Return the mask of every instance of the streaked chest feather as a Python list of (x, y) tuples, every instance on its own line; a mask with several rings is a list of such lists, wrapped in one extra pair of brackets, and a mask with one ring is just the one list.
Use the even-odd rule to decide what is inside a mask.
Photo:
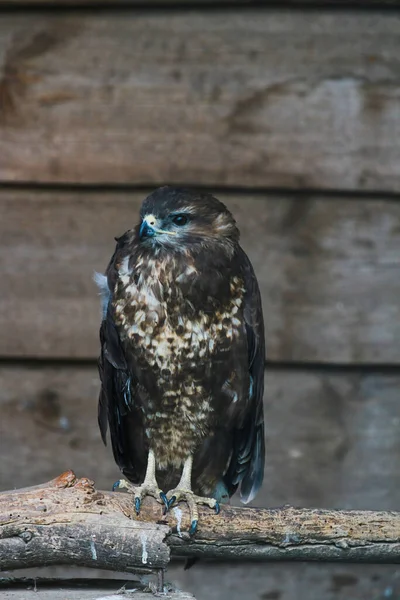
[(115, 319), (122, 341), (129, 346), (139, 367), (151, 378), (157, 389), (157, 395), (149, 399), (145, 417), (145, 430), (162, 464), (174, 463), (179, 464), (195, 447), (199, 440), (210, 433), (213, 409), (212, 391), (216, 356), (221, 360), (243, 328), (241, 308), (244, 294), (243, 281), (238, 277), (232, 277), (224, 298), (210, 298), (205, 310), (201, 303), (196, 303), (195, 295), (187, 293), (188, 286), (198, 275), (194, 265), (188, 264), (177, 270), (173, 264), (162, 265), (154, 261), (147, 261), (143, 272), (138, 264), (133, 272), (128, 267), (127, 259), (120, 264), (118, 279), (114, 290), (113, 299)]
[(242, 280), (237, 277), (231, 277), (229, 297), (220, 300), (214, 299), (214, 309), (205, 311), (201, 307), (196, 310), (193, 302), (184, 293), (183, 286), (189, 279), (198, 276), (194, 266), (187, 264), (181, 271), (174, 269), (174, 265), (163, 265), (154, 261), (148, 261), (144, 270), (133, 273), (129, 270), (126, 258), (119, 268), (119, 276), (114, 293), (115, 318), (122, 340), (127, 343), (132, 342), (132, 347), (141, 359), (161, 374), (161, 378), (167, 380), (185, 369), (198, 367), (199, 361), (204, 362), (212, 358), (213, 354), (229, 347), (235, 337), (239, 335), (242, 324), (240, 313), (244, 292)]

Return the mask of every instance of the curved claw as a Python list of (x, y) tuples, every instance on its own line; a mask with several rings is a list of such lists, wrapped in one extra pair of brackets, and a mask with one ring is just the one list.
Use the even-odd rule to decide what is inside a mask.
[(140, 511), (141, 503), (141, 501), (139, 497), (136, 497), (135, 500), (135, 510), (137, 515), (139, 515)]
[(170, 508), (169, 507), (169, 503), (166, 494), (163, 492), (162, 492), (159, 494), (160, 498), (164, 504), (166, 509)]
[(217, 516), (220, 512), (220, 506), (218, 502), (216, 502), (214, 509), (215, 507), (215, 512)]
[(189, 531), (189, 535), (191, 535), (191, 536), (195, 534), (197, 530), (198, 521), (197, 520), (193, 520), (191, 523), (191, 525)]
[(172, 496), (170, 500), (168, 502), (168, 509), (172, 507), (172, 506), (176, 500), (176, 496)]
[(112, 486), (112, 491), (115, 491), (118, 487), (119, 489), (120, 480), (116, 481)]

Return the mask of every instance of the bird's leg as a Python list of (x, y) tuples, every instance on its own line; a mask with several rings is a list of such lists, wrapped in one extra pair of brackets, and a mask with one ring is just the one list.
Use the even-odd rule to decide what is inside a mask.
[(136, 513), (139, 514), (142, 500), (146, 495), (151, 496), (168, 507), (168, 501), (166, 496), (162, 490), (158, 486), (155, 473), (156, 468), (155, 463), (155, 456), (153, 450), (150, 449), (149, 452), (145, 478), (142, 484), (138, 486), (135, 486), (129, 482), (123, 479), (116, 482), (113, 487), (113, 490), (117, 489), (125, 489), (134, 495), (135, 507)]
[(193, 462), (193, 457), (189, 456), (186, 460), (183, 467), (182, 475), (177, 487), (167, 493), (168, 503), (168, 508), (169, 508), (179, 501), (183, 500), (187, 502), (190, 514), (191, 524), (189, 532), (191, 536), (196, 532), (198, 521), (198, 509), (196, 505), (203, 504), (215, 509), (215, 510), (218, 515), (220, 509), (218, 503), (215, 498), (209, 498), (195, 495), (192, 490), (191, 481), (192, 466)]

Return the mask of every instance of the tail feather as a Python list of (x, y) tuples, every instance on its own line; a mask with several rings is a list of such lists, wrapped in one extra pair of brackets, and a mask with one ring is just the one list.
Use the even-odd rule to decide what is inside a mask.
[(265, 445), (264, 436), (264, 427), (263, 424), (257, 428), (255, 443), (249, 468), (241, 483), (240, 494), (242, 503), (247, 504), (253, 500), (258, 492), (263, 482), (264, 468)]

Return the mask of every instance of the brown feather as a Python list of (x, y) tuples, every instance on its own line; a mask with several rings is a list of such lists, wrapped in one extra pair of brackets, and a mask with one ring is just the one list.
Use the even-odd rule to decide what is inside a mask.
[[(251, 264), (238, 243), (239, 235), (234, 219), (224, 205), (210, 195), (162, 187), (144, 201), (140, 216), (152, 215), (160, 224), (160, 231), (173, 231), (173, 235), (164, 233), (148, 239), (141, 239), (138, 226), (121, 237), (107, 270), (110, 300), (102, 328), (102, 351), (99, 363), (102, 383), (99, 412), (100, 429), (105, 437), (106, 415), (109, 423), (115, 459), (125, 474), (135, 483), (143, 481), (149, 447), (155, 451), (159, 486), (166, 490), (177, 484), (183, 463), (189, 454), (193, 455), (193, 486), (196, 493), (212, 494), (217, 484), (223, 481), (231, 495), (241, 484), (243, 502), (254, 496), (262, 481), (264, 460), (263, 402), (264, 336), (261, 306), (257, 282)], [(187, 215), (187, 226), (177, 229), (171, 220), (176, 213)]]

